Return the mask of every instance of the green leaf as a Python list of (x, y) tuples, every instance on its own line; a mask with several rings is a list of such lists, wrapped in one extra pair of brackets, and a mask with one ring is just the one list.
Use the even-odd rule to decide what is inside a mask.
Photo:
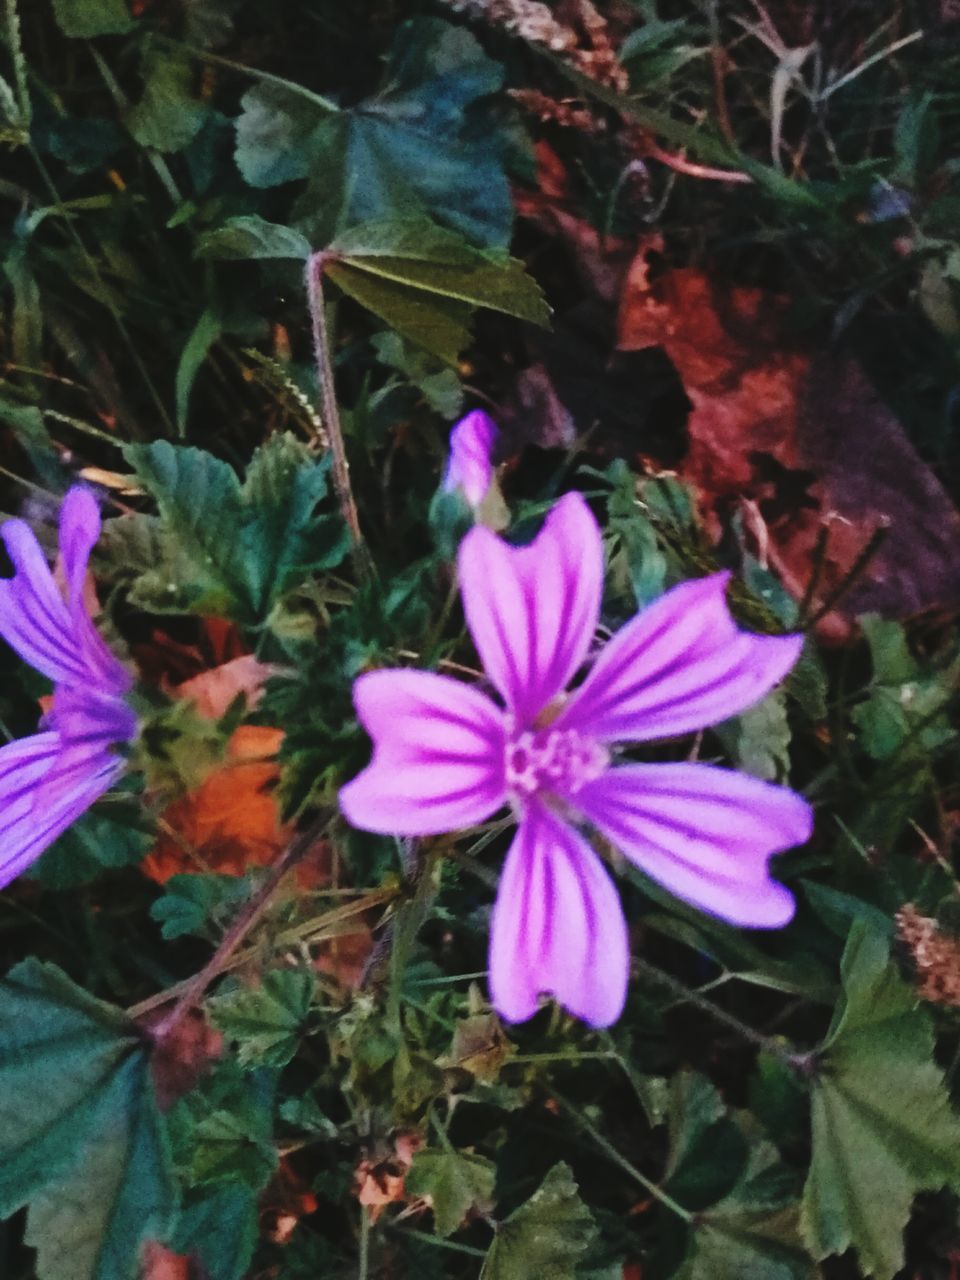
[(243, 1116), (227, 1110), (218, 1110), (207, 1116), (194, 1127), (192, 1136), (193, 1154), (190, 1166), (190, 1177), (198, 1185), (222, 1182), (242, 1182), (254, 1191), (262, 1190), (277, 1168), (278, 1159), (275, 1147), (265, 1134), (251, 1131)]
[(291, 228), (267, 221), (256, 215), (230, 217), (220, 226), (201, 235), (198, 240), (195, 252), (197, 257), (211, 259), (289, 259), (306, 260), (311, 252), (310, 243), (303, 235)]
[(148, 51), (143, 64), (144, 91), (140, 101), (131, 107), (126, 116), (126, 125), (134, 139), (143, 147), (167, 153), (182, 151), (194, 139), (208, 117), (209, 109), (194, 94), (194, 67), (190, 60), (164, 47)]
[(199, 1198), (193, 1199), (181, 1213), (171, 1244), (174, 1251), (183, 1254), (197, 1254), (210, 1280), (241, 1280), (247, 1273), (259, 1235), (257, 1201), (253, 1190), (239, 1183), (226, 1183), (216, 1186)]
[(313, 973), (295, 969), (273, 969), (265, 974), (260, 986), (253, 988), (239, 988), (211, 999), (208, 1004), (214, 1022), (229, 1039), (237, 1043), (239, 1060), (242, 1065), (282, 1067), (286, 1065), (297, 1051), (316, 988), (316, 982)]
[(23, 404), (0, 395), (0, 420), (10, 427), (25, 448), (47, 448), (51, 445), (41, 409), (35, 405)]
[(817, 1260), (855, 1247), (863, 1274), (882, 1280), (892, 1280), (904, 1262), (903, 1234), (916, 1192), (948, 1186), (960, 1190), (960, 1118), (951, 1106), (941, 1071), (935, 1065), (933, 1023), (889, 959), (889, 940), (858, 921), (851, 930), (841, 966), (844, 994), (826, 1041), (812, 1087), (812, 1160), (804, 1192), (802, 1223), (804, 1237)]
[(341, 290), (383, 321), (392, 329), (449, 365), (456, 366), (460, 354), (469, 343), (471, 337), (468, 325), (470, 310), (466, 305), (433, 296), (425, 297), (414, 290), (387, 280), (375, 278), (345, 262), (333, 262), (325, 269)]
[(340, 288), (398, 332), (451, 365), (469, 341), (468, 321), (471, 308), (484, 307), (546, 326), (551, 313), (536, 282), (526, 274), (523, 264), (502, 254), (476, 250), (458, 235), (419, 218), (371, 223), (356, 228), (332, 243), (323, 257), (323, 270)]
[[(667, 564), (654, 528), (638, 500), (636, 478), (622, 459), (618, 459), (608, 467), (607, 477), (614, 488), (608, 499), (609, 529), (618, 535), (624, 567), (636, 605), (642, 608), (662, 594), (665, 586)], [(619, 578), (616, 554), (612, 560), (611, 571), (615, 579)]]
[(289, 435), (274, 436), (253, 455), (243, 487), (229, 465), (203, 451), (166, 442), (128, 446), (124, 453), (138, 478), (157, 503), (162, 523), (143, 523), (145, 517), (135, 517), (125, 545), (121, 536), (127, 520), (107, 524), (107, 554), (114, 574), (134, 577), (134, 598), (144, 606), (166, 611), (195, 612), (230, 617), (247, 624), (263, 623), (282, 594), (311, 573), (338, 564), (347, 550), (347, 536), (339, 518), (315, 514), (317, 505), (326, 492), (327, 465)]
[(164, 885), (164, 894), (151, 905), (150, 916), (161, 925), (163, 939), (170, 940), (186, 935), (208, 936), (211, 926), (225, 923), (226, 919), (249, 894), (248, 878), (213, 873), (201, 874), (190, 873), (172, 876)]
[(903, 746), (908, 746), (916, 753), (923, 755), (943, 744), (953, 736), (954, 730), (946, 714), (946, 708), (951, 698), (958, 663), (943, 672), (925, 668), (910, 653), (902, 624), (866, 614), (860, 621), (871, 652), (873, 676), (866, 701), (854, 708), (852, 715), (861, 733), (863, 747), (874, 759), (883, 760), (892, 756)]
[(126, 0), (53, 0), (54, 17), (64, 35), (82, 38), (111, 34), (123, 34), (134, 27)]
[(488, 1212), (491, 1207), (496, 1174), (495, 1165), (487, 1158), (451, 1150), (423, 1150), (417, 1153), (405, 1179), (405, 1188), (410, 1195), (429, 1198), (433, 1209), (436, 1232), (443, 1237), (447, 1237), (457, 1230), (472, 1207), (478, 1206)]
[(596, 1227), (591, 1214), (579, 1197), (576, 1183), (568, 1166), (560, 1162), (549, 1171), (538, 1191), (500, 1226), (482, 1267), (480, 1280), (516, 1280), (520, 1277), (535, 1277), (539, 1280), (574, 1280), (578, 1262), (590, 1247), (596, 1234)]
[(177, 425), (181, 435), (185, 434), (190, 393), (199, 370), (213, 345), (222, 334), (222, 323), (217, 313), (208, 307), (201, 314), (181, 354), (176, 375), (175, 394)]
[(176, 1203), (165, 1134), (157, 1111), (142, 1037), (121, 1011), (86, 994), (55, 967), (29, 959), (12, 970), (0, 987), (0, 1218), (29, 1203), (26, 1241), (38, 1249), (37, 1273), (41, 1280), (131, 1280), (143, 1240), (164, 1235)]
[(230, 465), (197, 448), (174, 446), (163, 440), (147, 445), (129, 445), (123, 452), (139, 480), (156, 502), (167, 532), (192, 566), (197, 609), (217, 614), (242, 610), (248, 602), (245, 595), (245, 570), (238, 536), (245, 520), (239, 481)]
[(262, 615), (281, 594), (313, 572), (336, 566), (348, 550), (348, 537), (340, 516), (317, 516), (316, 507), (327, 492), (327, 460), (318, 460), (307, 447), (288, 434), (274, 436), (255, 453), (247, 469), (242, 498), (250, 514), (246, 532), (246, 568), (251, 596)]
[(236, 163), (245, 181), (253, 187), (266, 188), (306, 177), (310, 168), (310, 136), (335, 108), (309, 92), (298, 87), (266, 82), (254, 86), (241, 99), (241, 113), (236, 122)]
[(717, 727), (717, 731), (737, 766), (745, 772), (763, 780), (782, 781), (789, 775), (791, 731), (788, 719), (786, 691), (782, 687), (772, 692), (745, 712)]
[(398, 371), (421, 392), (429, 406), (442, 417), (451, 421), (462, 413), (463, 401), (463, 388), (457, 373), (405, 341), (398, 333), (387, 331), (372, 336), (371, 343), (380, 362)]
[(510, 238), (513, 211), (503, 162), (504, 143), (495, 125), (477, 116), (479, 100), (501, 88), (504, 69), (486, 56), (470, 32), (437, 19), (419, 19), (402, 24), (397, 31), (380, 92), (344, 111), (298, 87), (272, 83), (258, 85), (244, 96), (237, 125), (236, 161), (247, 183), (266, 188), (312, 175), (311, 189), (303, 204), (328, 235), (332, 228), (414, 211), (430, 215), (478, 244), (505, 246)]
[(749, 1164), (731, 1192), (711, 1208), (698, 1214), (690, 1236), (689, 1252), (682, 1266), (675, 1274), (675, 1280), (718, 1280), (722, 1277), (734, 1277), (738, 1280), (812, 1280), (818, 1273), (800, 1238), (797, 1206), (779, 1173), (782, 1168), (770, 1144), (760, 1143), (753, 1150)]
[(746, 1160), (747, 1148), (741, 1133), (729, 1118), (725, 1107), (715, 1088), (704, 1076), (688, 1071), (679, 1071), (670, 1082), (668, 1114), (670, 1153), (664, 1179), (665, 1190), (687, 1208), (697, 1210), (713, 1204), (731, 1189)]
[(124, 812), (111, 804), (84, 815), (48, 848), (26, 874), (50, 889), (65, 890), (90, 882), (107, 870), (134, 865), (140, 862), (152, 845), (153, 835), (137, 828), (138, 813), (131, 808)]
[(326, 256), (386, 280), (470, 305), (489, 308), (540, 325), (548, 325), (551, 313), (538, 284), (528, 275), (522, 262), (498, 251), (476, 249), (459, 235), (421, 218), (398, 218), (362, 224), (337, 238), (329, 247)]

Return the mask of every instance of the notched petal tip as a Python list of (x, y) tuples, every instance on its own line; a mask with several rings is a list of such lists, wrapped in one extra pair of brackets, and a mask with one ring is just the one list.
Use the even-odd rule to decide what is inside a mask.
[(355, 681), (354, 698), (358, 718), (373, 742), (372, 762), (340, 791), (340, 808), (353, 827), (384, 834), (431, 835), (475, 825), (495, 812), (505, 801), (503, 766), (504, 725), (502, 712), (483, 694), (465, 683), (430, 672), (398, 669), (368, 673)]
[(619, 1017), (625, 1000), (629, 965), (628, 936), (616, 888), (596, 854), (572, 828), (536, 804), (524, 816), (505, 861), (491, 923), (489, 980), (493, 1005), (508, 1022), (525, 1021), (537, 1011), (540, 995), (551, 996), (570, 1013), (597, 1028), (611, 1025)]
[(729, 610), (725, 589), (731, 575), (726, 571), (677, 585), (624, 626), (609, 641), (558, 721), (563, 727), (576, 727), (608, 742), (646, 741), (683, 735), (719, 723), (755, 705), (781, 681), (799, 659), (805, 638), (801, 635), (763, 636), (740, 629)]
[(812, 831), (812, 811), (808, 803), (793, 791), (732, 771), (704, 764), (673, 764), (621, 765), (582, 789), (576, 800), (586, 818), (647, 875), (690, 904), (735, 926), (761, 928), (780, 928), (793, 917), (794, 899), (788, 888), (770, 876), (770, 857), (807, 841)]

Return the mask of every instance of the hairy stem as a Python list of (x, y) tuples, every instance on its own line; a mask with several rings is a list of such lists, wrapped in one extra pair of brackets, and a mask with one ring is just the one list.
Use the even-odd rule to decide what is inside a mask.
[(632, 966), (638, 973), (671, 992), (682, 1002), (692, 1005), (717, 1021), (722, 1023), (762, 1051), (771, 1055), (802, 1076), (807, 1076), (812, 1072), (813, 1054), (787, 1049), (780, 1039), (766, 1035), (749, 1026), (671, 975), (639, 957), (633, 957)]
[(330, 445), (334, 486), (341, 512), (350, 535), (355, 566), (359, 577), (366, 577), (370, 570), (370, 561), (360, 528), (357, 509), (351, 486), (344, 439), (337, 403), (330, 337), (327, 324), (322, 281), (324, 265), (324, 252), (312, 254), (308, 260), (306, 270), (306, 287), (312, 327), (313, 346), (321, 398), (321, 412)]
[(185, 985), (172, 1010), (152, 1031), (153, 1038), (158, 1041), (166, 1037), (187, 1016), (209, 986), (224, 969), (233, 955), (265, 910), (284, 877), (310, 850), (331, 821), (333, 810), (323, 810), (307, 829), (295, 836), (260, 887), (239, 913), (221, 940), (209, 962)]

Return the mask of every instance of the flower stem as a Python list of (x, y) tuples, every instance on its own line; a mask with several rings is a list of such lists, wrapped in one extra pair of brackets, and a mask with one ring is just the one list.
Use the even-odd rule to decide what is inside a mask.
[(634, 957), (631, 964), (639, 974), (673, 993), (680, 1002), (691, 1004), (717, 1021), (722, 1023), (762, 1051), (778, 1059), (792, 1070), (803, 1076), (808, 1076), (811, 1072), (814, 1055), (786, 1048), (779, 1038), (768, 1036), (756, 1030), (661, 969), (642, 958)]
[(332, 461), (333, 480), (339, 506), (350, 536), (355, 567), (359, 577), (366, 577), (372, 568), (360, 528), (357, 508), (351, 486), (343, 432), (338, 410), (329, 331), (327, 323), (322, 281), (325, 257), (322, 251), (309, 256), (306, 269), (306, 288), (312, 327), (313, 348), (321, 397), (321, 414), (329, 438)]
[(231, 957), (263, 913), (286, 874), (307, 854), (330, 823), (333, 813), (331, 809), (323, 810), (310, 826), (292, 840), (256, 893), (247, 902), (223, 937), (210, 960), (185, 986), (170, 1013), (151, 1030), (153, 1040), (159, 1041), (167, 1037), (190, 1012), (210, 984), (226, 966)]
[(617, 1165), (653, 1197), (686, 1223), (693, 1224), (695, 1215), (681, 1205), (655, 1183), (638, 1170), (609, 1143), (577, 1108), (555, 1090), (551, 1090), (553, 1097), (561, 1106), (592, 1139), (597, 1146)]

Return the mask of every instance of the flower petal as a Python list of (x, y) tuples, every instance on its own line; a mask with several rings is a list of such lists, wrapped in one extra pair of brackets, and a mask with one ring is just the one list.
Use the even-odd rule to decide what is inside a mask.
[(489, 975), (492, 1003), (507, 1021), (520, 1022), (536, 1013), (540, 993), (552, 994), (566, 1009), (595, 1027), (608, 1026), (617, 1020), (624, 1005), (629, 967), (629, 951), (626, 927), (617, 891), (595, 852), (575, 831), (538, 803), (529, 806), (508, 852), (500, 880), (491, 926)]
[(722, 573), (676, 586), (621, 629), (604, 648), (584, 682), (556, 720), (557, 727), (573, 727), (607, 741), (642, 741), (679, 735), (720, 722), (756, 703), (785, 676), (799, 657), (804, 641), (801, 635), (769, 637), (741, 631), (730, 614), (724, 594), (729, 575)]
[(488, 491), (493, 477), (492, 450), (499, 433), (494, 421), (483, 410), (474, 410), (458, 422), (451, 431), (449, 443), (449, 457), (442, 483), (444, 491), (461, 490), (470, 507), (479, 507)]
[(9, 744), (0, 749), (0, 888), (20, 874), (110, 787), (123, 768), (123, 761), (113, 755), (101, 752), (89, 763), (89, 767), (51, 802), (40, 802), (41, 793), (51, 772), (57, 765), (60, 742), (57, 733), (45, 732)]
[(787, 924), (794, 912), (793, 897), (785, 887), (770, 878), (767, 863), (772, 854), (802, 844), (811, 836), (813, 817), (809, 804), (793, 791), (733, 771), (702, 764), (628, 764), (609, 771), (577, 792), (576, 805), (591, 823), (645, 873), (694, 906), (736, 925), (773, 928)]
[(100, 535), (101, 521), (96, 501), (92, 494), (81, 486), (72, 486), (64, 499), (60, 514), (59, 545), (67, 587), (68, 604), (73, 630), (81, 660), (98, 688), (126, 692), (132, 682), (126, 670), (108, 648), (91, 619), (85, 597), (86, 578), (90, 554)]
[(527, 546), (513, 548), (486, 528), (476, 527), (465, 536), (460, 546), (459, 565), (465, 614), (473, 638), (487, 673), (512, 711), (525, 724), (530, 724), (565, 686), (584, 661), (598, 622), (603, 572), (601, 533), (583, 497), (569, 493), (553, 507), (537, 537)]
[(84, 681), (86, 674), (69, 612), (57, 588), (43, 553), (32, 530), (21, 519), (10, 519), (3, 524), (0, 533), (16, 571), (14, 578), (0, 580), (0, 635), (31, 665), (54, 681)]
[(137, 732), (137, 720), (133, 711), (120, 697), (89, 687), (59, 686), (55, 692), (52, 711), (47, 718), (48, 725), (58, 736), (60, 744), (56, 760), (40, 786), (38, 804), (42, 806), (54, 805), (84, 778), (96, 775), (105, 770), (112, 772), (119, 761), (120, 768), (115, 770), (118, 774), (123, 768), (122, 760), (113, 749), (116, 744), (130, 742)]
[(503, 714), (487, 696), (459, 681), (425, 671), (384, 670), (362, 675), (354, 684), (354, 702), (361, 722), (374, 742), (371, 764), (340, 792), (340, 807), (350, 823), (360, 829), (387, 834), (430, 835), (471, 826), (486, 819), (505, 802)]

